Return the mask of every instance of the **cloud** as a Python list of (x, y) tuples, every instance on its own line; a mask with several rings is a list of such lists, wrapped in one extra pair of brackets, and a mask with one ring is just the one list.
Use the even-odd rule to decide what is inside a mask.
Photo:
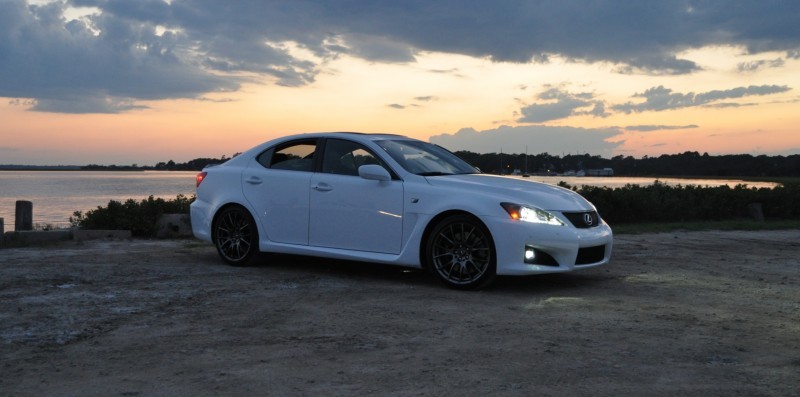
[[(239, 88), (238, 80), (221, 78), (197, 66), (182, 60), (176, 55), (177, 43), (182, 40), (173, 34), (155, 35), (155, 25), (132, 26), (110, 17), (96, 17), (91, 24), (76, 20), (66, 22), (63, 18), (64, 4), (57, 2), (41, 6), (28, 6), (20, 1), (2, 1), (0, 7), (0, 58), (0, 96), (36, 99), (32, 110), (72, 113), (111, 113), (139, 108), (129, 103), (135, 100), (150, 100), (172, 98), (193, 98), (208, 92), (234, 90)], [(92, 29), (101, 29), (103, 33), (96, 35)]]
[(590, 153), (594, 155), (611, 156), (614, 149), (622, 143), (608, 142), (609, 138), (619, 135), (620, 131), (614, 128), (604, 129), (590, 129), (571, 127), (556, 127), (536, 125), (515, 127), (503, 126), (496, 129), (480, 131), (470, 128), (464, 128), (453, 134), (442, 134), (429, 137), (430, 142), (441, 145), (452, 151), (465, 150), (481, 153), (493, 152), (522, 153), (526, 145), (530, 154), (546, 153)]
[(35, 111), (78, 114), (85, 113), (107, 113), (112, 114), (135, 110), (147, 109), (147, 106), (137, 105), (134, 100), (112, 97), (91, 95), (86, 97), (77, 97), (73, 100), (66, 98), (56, 98), (52, 99), (48, 98), (35, 100), (31, 109)]
[(577, 115), (590, 115), (596, 117), (605, 117), (609, 115), (605, 110), (605, 103), (596, 99), (593, 93), (572, 93), (557, 87), (551, 87), (547, 86), (546, 90), (539, 94), (536, 98), (545, 101), (550, 101), (545, 103), (536, 103), (525, 106), (520, 110), (522, 116), (516, 121), (524, 123), (538, 123), (555, 120)]
[[(399, 103), (393, 103), (385, 106), (395, 109), (401, 110), (406, 109), (409, 107), (415, 108), (419, 108), (425, 106), (418, 103), (412, 103), (407, 105)], [(413, 98), (414, 101), (419, 102), (429, 102), (434, 101), (439, 99), (435, 96), (418, 96)]]
[(660, 131), (668, 130), (691, 129), (698, 128), (700, 127), (697, 125), (669, 126), (671, 125), (635, 125), (633, 126), (628, 126), (624, 128), (627, 131), (637, 131), (641, 132)]
[(414, 51), (407, 45), (378, 36), (364, 35), (348, 35), (344, 37), (351, 49), (347, 52), (353, 55), (369, 61), (392, 63), (400, 63), (413, 62), (415, 59)]
[(763, 67), (775, 68), (782, 67), (786, 62), (781, 58), (770, 60), (761, 60), (748, 62), (738, 63), (738, 70), (741, 72), (753, 72)]
[(786, 92), (792, 89), (787, 86), (768, 85), (741, 87), (725, 90), (715, 90), (697, 94), (693, 93), (673, 93), (671, 89), (660, 86), (651, 88), (642, 93), (637, 93), (633, 97), (644, 98), (644, 102), (636, 103), (630, 102), (612, 106), (612, 109), (628, 114), (649, 111), (662, 111), (690, 107), (709, 105), (716, 101), (751, 96), (760, 96)]
[(637, 58), (633, 58), (623, 62), (622, 65), (616, 68), (616, 72), (623, 74), (638, 74), (661, 75), (679, 75), (701, 70), (700, 66), (691, 61), (680, 59), (672, 55), (660, 56), (650, 56), (644, 55)]
[[(313, 83), (327, 61), (345, 54), (374, 62), (413, 63), (418, 52), (440, 52), (487, 58), (498, 62), (545, 63), (554, 56), (581, 62), (609, 62), (621, 73), (680, 74), (700, 70), (700, 66), (677, 55), (688, 49), (719, 45), (745, 47), (750, 54), (784, 50), (789, 58), (800, 58), (796, 16), (800, 14), (800, 2), (788, 1), (765, 4), (757, 1), (738, 2), (734, 8), (727, 2), (624, 2), (604, 0), (558, 2), (437, 0), (375, 1), (350, 0), (332, 1), (322, 0), (268, 2), (255, 0), (232, 1), (194, 0), (169, 1), (69, 0), (30, 4), (23, 0), (2, 0), (0, 10), (0, 97), (35, 98), (41, 111), (80, 112), (120, 112), (138, 108), (124, 104), (147, 100), (202, 97), (209, 93), (238, 90), (245, 82), (269, 80), (292, 88)], [(535, 104), (529, 110), (531, 121), (585, 108), (558, 98), (554, 103)], [(596, 115), (604, 114), (605, 108), (594, 103), (584, 113)], [(76, 7), (91, 11), (71, 18)], [(749, 63), (743, 70), (769, 66)], [(453, 74), (457, 70), (437, 70)]]

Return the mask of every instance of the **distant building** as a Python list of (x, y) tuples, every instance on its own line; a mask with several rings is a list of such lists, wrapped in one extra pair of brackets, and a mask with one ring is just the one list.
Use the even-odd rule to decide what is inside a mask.
[(600, 169), (587, 169), (586, 171), (586, 175), (589, 176), (613, 176), (614, 172), (612, 168), (604, 168)]

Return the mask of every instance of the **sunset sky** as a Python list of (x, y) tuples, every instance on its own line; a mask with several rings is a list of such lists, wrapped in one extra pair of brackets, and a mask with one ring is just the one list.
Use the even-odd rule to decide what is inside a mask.
[(300, 132), (345, 131), (397, 133), (435, 142), (450, 149), (482, 152), (576, 154), (641, 157), (692, 151), (713, 154), (739, 153), (777, 155), (800, 154), (800, 1), (588, 1), (321, 0), (313, 1), (121, 0), (0, 0), (0, 164), (154, 164), (161, 161), (228, 156), (274, 137)]

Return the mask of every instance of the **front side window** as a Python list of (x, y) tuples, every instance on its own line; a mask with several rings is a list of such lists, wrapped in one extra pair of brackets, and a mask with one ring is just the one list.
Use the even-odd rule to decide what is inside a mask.
[(272, 169), (300, 171), (306, 171), (311, 172), (314, 168), (314, 154), (316, 150), (316, 141), (312, 140), (305, 140), (307, 141), (294, 142), (282, 145), (265, 153), (272, 152), (269, 160), (263, 159), (259, 155), (259, 162)]
[(471, 174), (478, 173), (479, 171), (452, 153), (441, 147), (426, 142), (409, 140), (385, 140), (375, 142), (383, 149), (397, 162), (406, 170), (417, 175), (428, 176), (463, 174)]
[(357, 143), (339, 139), (328, 139), (325, 144), (322, 167), (322, 172), (343, 175), (358, 175), (358, 168), (363, 165), (372, 164), (377, 164), (387, 168), (381, 161), (365, 148), (361, 145)]

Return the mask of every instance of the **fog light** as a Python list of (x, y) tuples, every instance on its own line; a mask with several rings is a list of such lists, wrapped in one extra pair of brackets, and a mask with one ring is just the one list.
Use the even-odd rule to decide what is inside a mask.
[(551, 266), (559, 266), (558, 262), (549, 254), (546, 252), (535, 248), (529, 245), (525, 245), (524, 252), (524, 263), (532, 265)]
[(524, 255), (526, 261), (532, 261), (535, 257), (535, 252), (533, 248), (526, 248)]

